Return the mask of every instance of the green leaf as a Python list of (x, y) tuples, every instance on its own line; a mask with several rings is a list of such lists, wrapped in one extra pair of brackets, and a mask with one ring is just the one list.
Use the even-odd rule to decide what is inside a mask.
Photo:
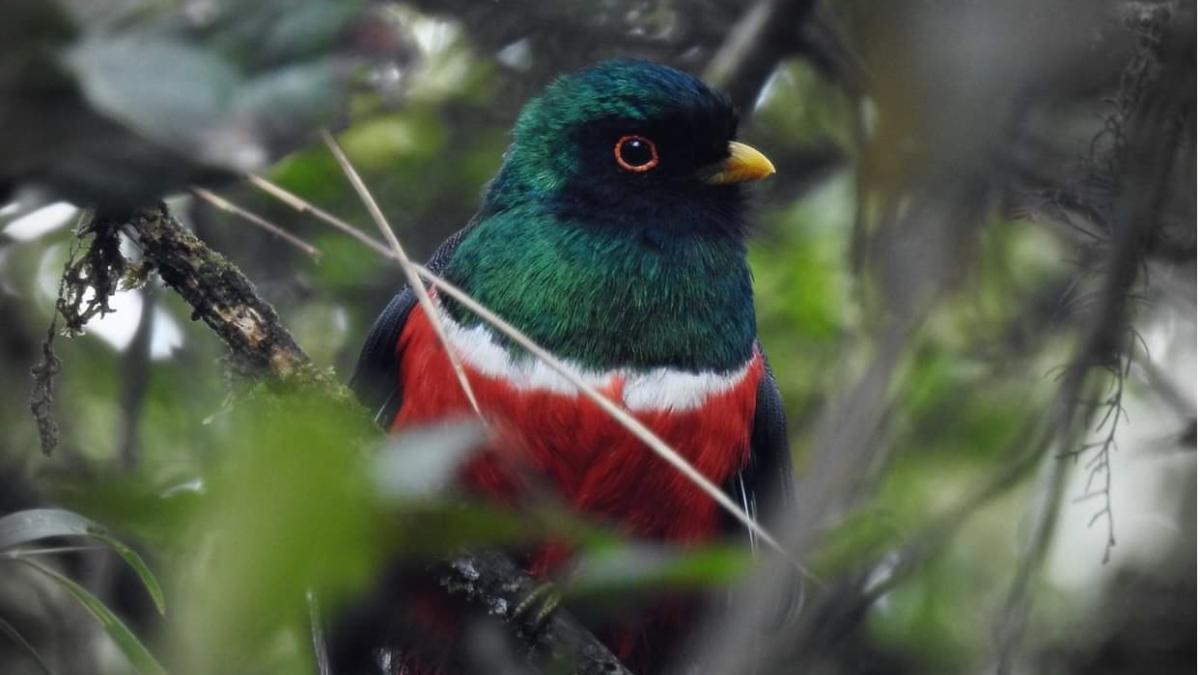
[[(184, 670), (197, 673), (288, 672), (311, 668), (307, 652), (264, 650), (264, 645), (276, 644), (280, 635), (295, 635), (308, 630), (307, 590), (312, 589), (331, 607), (337, 607), (372, 582), (384, 548), (368, 468), (369, 457), (358, 444), (370, 422), (360, 409), (308, 391), (244, 402), (214, 427), (214, 441), (224, 452), (203, 477), (207, 498), (189, 530), (202, 533), (191, 554), (182, 556), (183, 570), (174, 596), (171, 629)], [(285, 667), (277, 659), (290, 659)]]
[(9, 549), (43, 539), (58, 536), (85, 536), (89, 534), (89, 529), (98, 526), (83, 516), (72, 512), (59, 509), (31, 509), (10, 514), (0, 518), (0, 550)]
[(140, 556), (131, 548), (110, 535), (102, 532), (90, 532), (88, 535), (106, 544), (116, 552), (134, 571), (142, 582), (160, 614), (165, 614), (165, 597), (159, 582)]
[(202, 149), (215, 131), (228, 124), (236, 91), (242, 79), (232, 66), (217, 55), (183, 43), (140, 35), (125, 35), (117, 38), (99, 37), (87, 39), (74, 46), (66, 55), (66, 64), (77, 77), (81, 88), (90, 103), (98, 110), (148, 138), (176, 150)]
[(574, 567), (567, 589), (570, 595), (596, 595), (610, 593), (615, 590), (630, 590), (640, 588), (698, 588), (725, 584), (745, 570), (750, 557), (743, 547), (714, 546), (683, 552), (674, 551), (667, 547), (648, 545), (622, 545), (584, 552)]
[[(286, 138), (297, 127), (317, 126), (334, 115), (341, 106), (340, 97), (334, 95), (338, 83), (332, 57), (280, 68), (247, 80), (238, 90), (233, 111), (240, 118), (258, 120), (257, 129), (261, 131), (283, 131), (279, 135)], [(279, 111), (286, 111), (286, 115), (281, 115)]]
[(138, 575), (160, 614), (165, 612), (165, 597), (160, 584), (143, 560), (134, 550), (114, 537), (102, 526), (79, 514), (60, 509), (31, 509), (11, 514), (0, 518), (0, 550), (5, 550), (51, 537), (70, 536), (81, 536), (94, 539), (108, 546), (122, 558)]
[(395, 438), (374, 458), (372, 475), (381, 496), (388, 500), (430, 498), (443, 493), (453, 482), (462, 466), (480, 447), (486, 439), (485, 431), (479, 423), (469, 422), (413, 429)]
[(89, 610), (139, 673), (154, 675), (166, 675), (166, 671), (134, 633), (98, 598), (73, 580), (47, 567), (26, 559), (17, 559), (57, 582)]
[(21, 647), (30, 658), (37, 663), (41, 671), (47, 675), (53, 675), (53, 671), (49, 667), (36, 650), (24, 637), (20, 632), (2, 617), (0, 617), (0, 631), (9, 637), (20, 647)]

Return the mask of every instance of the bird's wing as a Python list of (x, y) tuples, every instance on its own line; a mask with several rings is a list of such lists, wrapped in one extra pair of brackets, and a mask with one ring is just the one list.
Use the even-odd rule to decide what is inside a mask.
[[(362, 349), (349, 385), (363, 405), (374, 413), (375, 422), (386, 428), (390, 425), (402, 403), (401, 377), (399, 372), (400, 360), (397, 345), (400, 335), (417, 300), (412, 288), (404, 285), (374, 322)], [(439, 273), (446, 267), (468, 227), (449, 237), (433, 254), (426, 264), (427, 269)]]
[[(764, 371), (757, 388), (756, 405), (750, 436), (750, 457), (745, 467), (726, 484), (725, 489), (728, 495), (758, 522), (782, 509), (790, 508), (795, 500), (793, 468), (782, 401), (778, 385), (764, 355)], [(778, 595), (779, 606), (772, 625), (776, 627), (784, 626), (796, 617), (804, 602), (804, 579), (797, 574), (787, 578)], [(728, 532), (739, 532), (748, 538), (752, 551), (758, 547), (757, 535), (729, 516), (726, 520)]]
[[(764, 363), (764, 372), (758, 384), (754, 417), (750, 434), (750, 455), (747, 463), (725, 486), (726, 492), (753, 517), (757, 520), (771, 513), (778, 506), (791, 503), (794, 498), (792, 461), (789, 448), (785, 416), (779, 389), (769, 365)], [(748, 534), (753, 548), (757, 543), (753, 534), (747, 531), (743, 525), (729, 518), (730, 526)]]

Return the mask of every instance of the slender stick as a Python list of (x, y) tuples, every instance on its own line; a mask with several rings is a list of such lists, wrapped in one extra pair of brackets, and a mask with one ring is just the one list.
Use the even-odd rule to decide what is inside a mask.
[(57, 554), (79, 552), (101, 550), (106, 550), (107, 546), (95, 545), (76, 545), (72, 546), (66, 546), (18, 549), (7, 551), (2, 554), (5, 557), (14, 559), (28, 556), (41, 555), (53, 555)]
[(194, 186), (191, 190), (195, 196), (219, 209), (233, 214), (263, 229), (280, 238), (314, 258), (319, 258), (321, 254), (320, 250), (276, 225), (257, 215), (240, 207), (205, 189)]
[(386, 245), (351, 225), (322, 209), (262, 177), (252, 174), (247, 174), (247, 179), (253, 186), (274, 197), (302, 214), (309, 214), (323, 221), (344, 233), (352, 237), (385, 257), (394, 258), (393, 251)]
[(472, 408), (477, 415), (483, 418), (481, 410), (458, 355), (449, 342), (437, 310), (428, 291), (420, 279), (415, 266), (407, 255), (377, 203), (341, 148), (329, 132), (322, 129), (321, 134), (323, 140), (332, 153), (388, 243), (395, 258), (400, 264), (409, 285), (413, 290), (423, 311), (427, 316), (447, 354), (459, 383)]
[(332, 675), (333, 671), (330, 660), (328, 645), (325, 634), (323, 619), (324, 615), (315, 591), (310, 588), (306, 593), (306, 600), (309, 617), (310, 631), (318, 675)]

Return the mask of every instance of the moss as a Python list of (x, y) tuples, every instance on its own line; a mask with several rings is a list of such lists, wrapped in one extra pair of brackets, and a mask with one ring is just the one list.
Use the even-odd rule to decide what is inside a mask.
[(268, 375), (278, 380), (298, 378), (314, 382), (332, 380), (331, 376), (321, 378), (309, 358), (282, 325), (275, 310), (258, 295), (252, 283), (231, 263), (184, 228), (161, 205), (138, 212), (124, 224), (142, 249), (146, 258), (167, 285), (179, 293), (193, 309), (193, 320), (202, 320), (214, 330), (230, 350), (230, 363), (235, 370), (250, 375)]

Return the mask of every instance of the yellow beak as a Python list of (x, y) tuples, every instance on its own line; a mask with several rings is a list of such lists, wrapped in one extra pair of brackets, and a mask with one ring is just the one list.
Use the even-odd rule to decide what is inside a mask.
[(775, 173), (775, 168), (768, 158), (759, 151), (748, 145), (734, 141), (729, 144), (730, 157), (717, 166), (717, 172), (705, 178), (704, 182), (711, 185), (722, 185), (759, 180), (767, 177)]

